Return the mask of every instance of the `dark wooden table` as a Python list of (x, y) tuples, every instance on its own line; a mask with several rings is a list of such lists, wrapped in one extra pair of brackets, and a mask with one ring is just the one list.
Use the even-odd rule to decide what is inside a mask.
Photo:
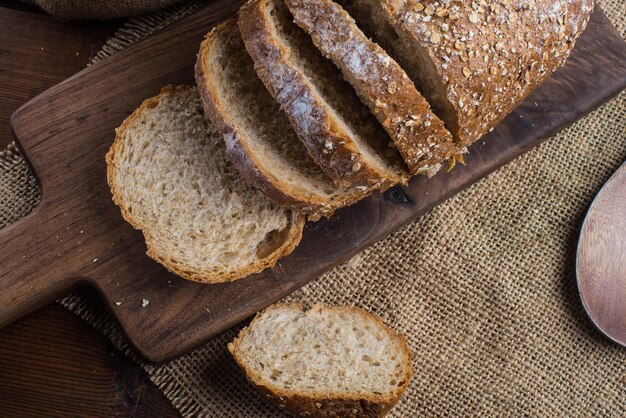
[[(150, 381), (145, 372), (111, 345), (109, 341), (84, 321), (58, 305), (52, 304), (0, 330), (0, 417), (94, 416), (171, 417), (179, 416), (171, 404)], [(0, 151), (12, 141), (8, 120), (12, 112), (35, 95), (85, 67), (91, 56), (98, 51), (105, 40), (122, 22), (63, 23), (42, 14), (35, 8), (16, 1), (0, 0), (0, 125)]]

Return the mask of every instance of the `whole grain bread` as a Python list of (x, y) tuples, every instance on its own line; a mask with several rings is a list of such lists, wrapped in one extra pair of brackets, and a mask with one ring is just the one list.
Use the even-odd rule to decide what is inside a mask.
[(394, 406), (408, 386), (412, 375), (411, 355), (405, 338), (388, 327), (376, 316), (355, 307), (332, 307), (317, 305), (306, 311), (299, 304), (277, 304), (258, 314), (249, 326), (241, 331), (239, 336), (227, 347), (254, 387), (282, 409), (299, 416), (320, 417), (382, 417)]
[(400, 65), (395, 61), (378, 45), (370, 40), (357, 26), (353, 18), (338, 4), (330, 0), (285, 0), (294, 17), (296, 23), (310, 34), (316, 46), (341, 69), (345, 79), (352, 84), (363, 101), (367, 105), (390, 135), (408, 166), (411, 174), (436, 172), (442, 161), (454, 155), (456, 151), (451, 134), (444, 127), (443, 123), (432, 111), (427, 101), (423, 98)]
[(207, 113), (212, 122), (223, 132), (227, 150), (233, 162), (250, 182), (275, 201), (298, 212), (306, 214), (312, 219), (331, 215), (337, 209), (357, 201), (370, 192), (366, 187), (348, 188), (338, 187), (315, 163), (295, 133), (280, 107), (257, 76), (252, 60), (246, 51), (235, 20), (229, 20), (214, 28), (202, 42), (195, 70), (197, 84)]
[(296, 132), (317, 164), (339, 185), (345, 187), (366, 186), (375, 189), (384, 189), (408, 179), (408, 172), (396, 150), (388, 146), (390, 139), (366, 107), (361, 102), (350, 85), (344, 81), (339, 70), (317, 50), (306, 33), (293, 23), (293, 18), (282, 0), (251, 0), (240, 9), (238, 23), (245, 45), (255, 64), (256, 72), (274, 97), (280, 104)]
[(304, 218), (276, 204), (242, 180), (228, 158), (221, 135), (210, 123), (204, 114), (196, 87), (165, 87), (158, 96), (147, 99), (123, 123), (116, 131), (115, 141), (106, 156), (107, 178), (116, 204), (120, 207), (123, 217), (132, 225), (143, 232), (147, 247), (147, 254), (175, 274), (187, 279), (207, 283), (231, 281), (273, 266), (279, 258), (290, 253), (300, 241), (304, 223)]
[(444, 2), (432, 0), (339, 0), (353, 15), (361, 27), (387, 50), (404, 68), (452, 133), (460, 147), (471, 144), (490, 130), (519, 104), (558, 68), (563, 65), (587, 23), (593, 8), (593, 0), (540, 0), (529, 2), (525, 0), (494, 1), (488, 2), (453, 0)]

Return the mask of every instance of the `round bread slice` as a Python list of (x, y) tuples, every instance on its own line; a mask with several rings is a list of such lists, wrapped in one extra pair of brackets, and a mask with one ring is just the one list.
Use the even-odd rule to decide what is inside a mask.
[(408, 386), (412, 375), (411, 355), (405, 338), (388, 327), (377, 317), (356, 307), (329, 307), (319, 304), (306, 311), (299, 304), (276, 304), (258, 314), (248, 327), (244, 328), (228, 348), (252, 385), (281, 408), (298, 416), (321, 417), (382, 417), (394, 406)]
[(115, 202), (128, 222), (144, 233), (148, 255), (174, 273), (186, 279), (207, 283), (232, 281), (273, 266), (279, 258), (292, 252), (301, 239), (304, 222), (304, 218), (276, 204), (244, 181), (228, 158), (223, 139), (204, 115), (201, 99), (196, 88), (181, 86), (164, 88), (158, 96), (148, 99), (124, 121), (116, 131), (116, 138), (106, 157), (108, 182)]

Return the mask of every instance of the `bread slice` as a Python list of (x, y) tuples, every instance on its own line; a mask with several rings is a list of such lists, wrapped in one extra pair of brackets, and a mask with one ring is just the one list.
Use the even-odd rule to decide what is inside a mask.
[(593, 0), (540, 0), (530, 3), (517, 1), (480, 3), (456, 0), (445, 2), (406, 0), (339, 0), (353, 15), (364, 30), (385, 48), (402, 65), (452, 133), (460, 145), (469, 145), (490, 130), (519, 104), (554, 71), (564, 63), (574, 45), (576, 39), (585, 27), (593, 8)]
[(255, 73), (252, 60), (246, 51), (235, 20), (229, 20), (214, 28), (201, 44), (195, 71), (197, 84), (207, 113), (212, 122), (223, 132), (227, 149), (233, 162), (248, 180), (274, 200), (314, 219), (324, 216), (330, 216), (336, 209), (357, 201), (366, 195), (367, 189), (337, 187), (327, 175), (317, 166), (296, 134), (277, 103)]
[(412, 375), (411, 355), (405, 338), (388, 327), (376, 316), (355, 307), (331, 307), (316, 305), (306, 312), (299, 304), (277, 304), (258, 314), (249, 326), (241, 331), (239, 336), (227, 347), (254, 387), (283, 409), (299, 416), (322, 417), (382, 417), (394, 406), (408, 386)]
[(310, 34), (316, 46), (341, 69), (346, 80), (352, 84), (363, 101), (377, 117), (394, 141), (412, 174), (431, 172), (437, 168), (442, 161), (452, 156), (456, 151), (451, 134), (445, 129), (441, 120), (432, 112), (428, 103), (417, 90), (402, 68), (379, 46), (367, 38), (347, 12), (339, 5), (330, 0), (285, 0), (295, 19), (295, 22)]
[(115, 202), (128, 222), (144, 234), (148, 255), (174, 273), (186, 279), (207, 283), (215, 283), (235, 280), (274, 265), (279, 258), (290, 253), (300, 241), (304, 223), (304, 218), (276, 204), (244, 182), (228, 159), (221, 135), (206, 119), (197, 89), (186, 86), (164, 88), (158, 96), (148, 99), (124, 121), (116, 131), (115, 141), (106, 156), (107, 178)]
[(363, 186), (383, 189), (408, 180), (408, 172), (397, 150), (388, 146), (391, 140), (366, 107), (361, 102), (350, 85), (344, 81), (338, 69), (317, 50), (306, 33), (293, 23), (293, 18), (282, 0), (252, 0), (240, 9), (238, 24), (246, 47), (254, 62), (257, 73), (275, 99), (280, 103), (292, 126), (316, 162), (338, 185), (346, 187)]

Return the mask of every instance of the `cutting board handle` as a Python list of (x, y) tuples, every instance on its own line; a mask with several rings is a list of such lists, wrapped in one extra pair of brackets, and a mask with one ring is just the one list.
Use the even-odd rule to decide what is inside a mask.
[(66, 270), (62, 258), (67, 247), (62, 244), (56, 246), (50, 237), (55, 231), (46, 228), (45, 210), (37, 207), (34, 212), (13, 224), (0, 230), (0, 328), (50, 302), (69, 291), (70, 287), (75, 284), (78, 279), (71, 277)]

